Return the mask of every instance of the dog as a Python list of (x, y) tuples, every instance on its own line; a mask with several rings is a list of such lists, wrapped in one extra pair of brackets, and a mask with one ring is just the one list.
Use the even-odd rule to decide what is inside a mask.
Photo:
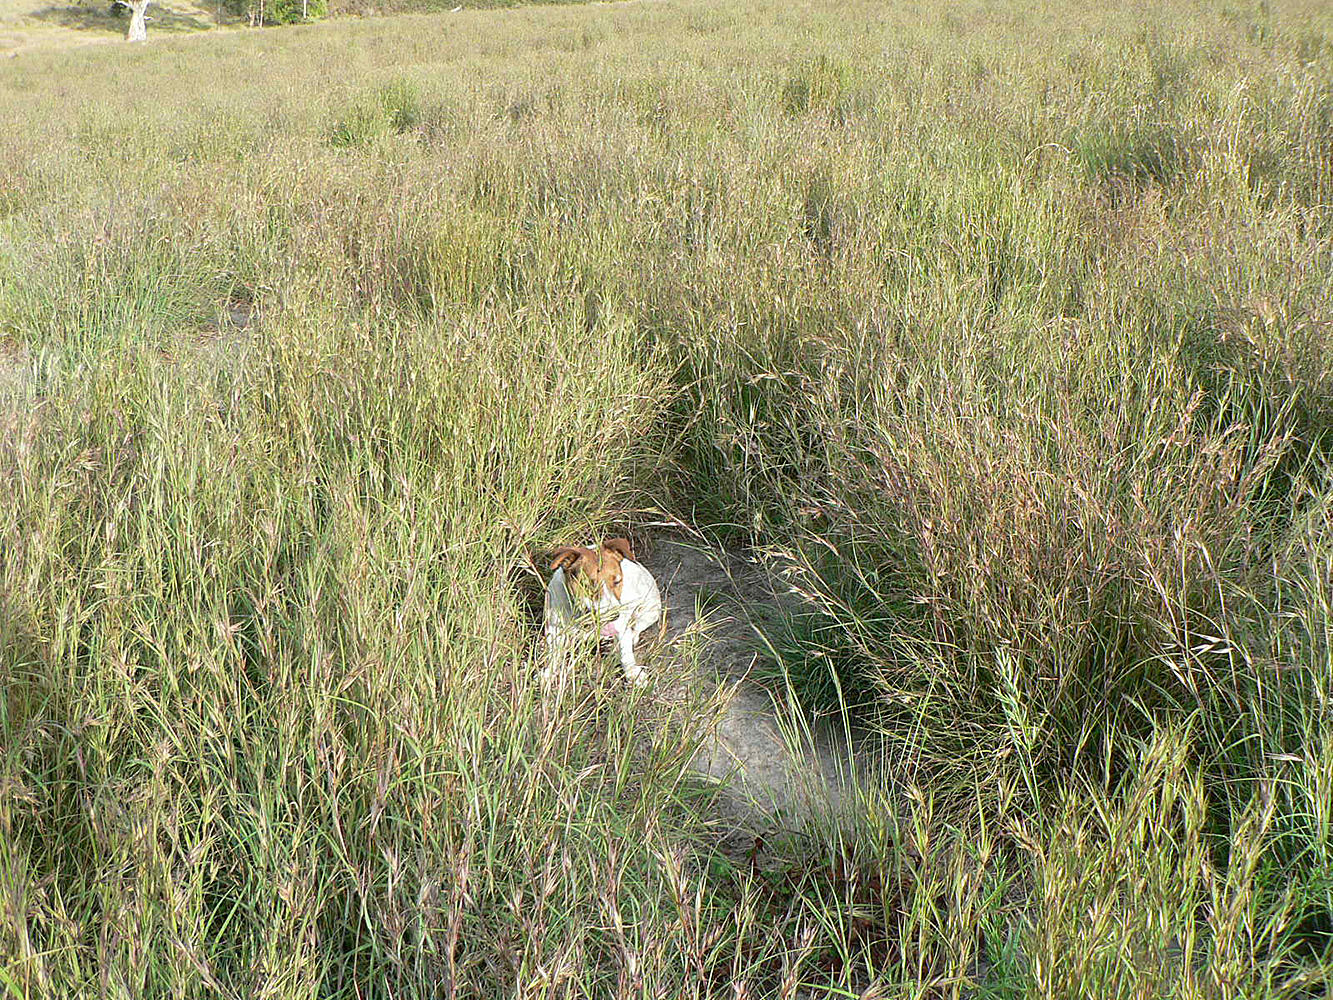
[(630, 544), (624, 537), (605, 540), (597, 549), (562, 545), (552, 553), (550, 568), (554, 574), (547, 589), (545, 613), (545, 633), (552, 661), (544, 676), (549, 677), (556, 667), (560, 652), (581, 634), (586, 634), (578, 621), (579, 611), (594, 618), (601, 626), (599, 639), (616, 639), (626, 678), (632, 683), (642, 685), (647, 681), (645, 669), (635, 661), (634, 647), (641, 633), (659, 621), (663, 611), (658, 585), (649, 571), (636, 561)]

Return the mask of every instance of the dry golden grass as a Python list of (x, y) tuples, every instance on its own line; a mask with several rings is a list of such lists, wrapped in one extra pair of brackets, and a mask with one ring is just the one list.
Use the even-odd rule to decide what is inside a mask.
[[(0, 989), (14, 996), (1328, 996), (1333, 910), (1333, 531), (1327, 436), (1333, 411), (1333, 16), (1320, 4), (998, 5), (658, 1), (416, 16), (33, 53), (0, 66)], [(754, 546), (802, 597), (786, 618), (753, 608), (766, 677), (820, 712), (854, 705), (880, 772), (844, 817), (745, 860), (719, 850), (706, 790), (685, 777), (710, 706), (627, 692), (592, 666), (577, 699), (542, 703), (520, 567), (544, 546), (665, 515), (723, 544)]]

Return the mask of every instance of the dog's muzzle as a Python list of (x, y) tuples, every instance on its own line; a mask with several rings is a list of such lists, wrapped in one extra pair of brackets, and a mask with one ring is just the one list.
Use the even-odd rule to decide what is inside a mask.
[[(545, 599), (545, 616), (548, 638), (554, 639), (566, 634), (576, 627), (577, 612), (567, 584), (564, 568), (557, 568), (547, 584)], [(602, 625), (600, 634), (601, 638), (616, 638), (620, 633), (613, 622), (607, 622)]]

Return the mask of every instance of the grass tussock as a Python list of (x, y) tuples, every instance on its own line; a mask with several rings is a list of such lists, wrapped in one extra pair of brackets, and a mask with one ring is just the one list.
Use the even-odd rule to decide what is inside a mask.
[(423, 115), (418, 94), (410, 82), (399, 80), (380, 86), (372, 93), (353, 102), (331, 125), (328, 140), (330, 145), (336, 148), (345, 148), (366, 145), (379, 137), (392, 134), (401, 135), (420, 127)]
[[(1327, 995), (1333, 939), (1333, 495), (1327, 433), (1333, 424), (1332, 25), (1320, 6), (1105, 7), (1076, 19), (1025, 4), (897, 13), (869, 4), (764, 7), (739, 1), (457, 14), (190, 40), (15, 59), (0, 95), (0, 485), (0, 983), (12, 996), (690, 996), (1293, 997)], [(749, 545), (793, 594), (779, 609), (752, 609), (759, 677), (815, 714), (851, 711), (866, 775), (840, 811), (782, 841), (735, 852), (718, 836), (713, 795), (688, 768), (718, 703), (687, 682), (697, 664), (659, 657), (659, 686), (635, 694), (590, 657), (574, 689), (542, 697), (524, 573), (546, 546), (667, 517), (720, 544)], [(178, 86), (182, 70), (227, 83), (202, 99)]]

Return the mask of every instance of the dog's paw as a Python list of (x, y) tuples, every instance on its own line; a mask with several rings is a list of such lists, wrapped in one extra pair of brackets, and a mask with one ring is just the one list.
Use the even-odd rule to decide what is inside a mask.
[(627, 665), (624, 669), (626, 678), (633, 686), (641, 688), (647, 686), (649, 680), (647, 670), (641, 666), (635, 665)]

